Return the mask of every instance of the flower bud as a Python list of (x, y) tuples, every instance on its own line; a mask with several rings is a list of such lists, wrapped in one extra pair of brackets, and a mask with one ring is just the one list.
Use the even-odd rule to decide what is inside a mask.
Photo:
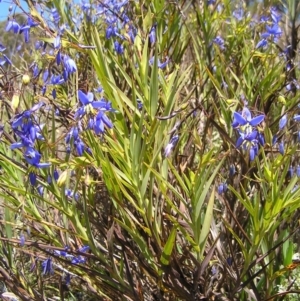
[(22, 78), (22, 81), (24, 85), (26, 85), (30, 83), (30, 79), (31, 80), (29, 75), (25, 74), (24, 74)]
[(279, 102), (285, 105), (286, 104), (286, 100), (285, 99), (281, 94), (278, 98), (278, 102)]

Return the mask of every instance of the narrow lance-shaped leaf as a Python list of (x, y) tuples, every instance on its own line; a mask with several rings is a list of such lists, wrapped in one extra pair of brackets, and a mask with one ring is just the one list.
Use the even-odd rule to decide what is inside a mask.
[(213, 188), (207, 205), (207, 209), (205, 215), (202, 227), (200, 234), (199, 242), (200, 250), (200, 256), (202, 257), (205, 250), (205, 247), (209, 232), (210, 232), (211, 224), (213, 216), (213, 212), (215, 195), (215, 189)]
[(162, 254), (160, 258), (160, 262), (164, 265), (169, 265), (171, 257), (176, 238), (177, 229), (174, 225), (173, 227), (165, 245), (163, 249), (163, 250)]

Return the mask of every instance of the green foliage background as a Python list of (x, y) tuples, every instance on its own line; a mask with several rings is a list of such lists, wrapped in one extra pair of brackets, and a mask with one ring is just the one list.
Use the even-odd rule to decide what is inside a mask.
[[(222, 1), (223, 9), (219, 10), (218, 3), (211, 5), (196, 1), (130, 1), (126, 7), (138, 31), (134, 42), (127, 36), (128, 28), (123, 29), (125, 53), (121, 56), (115, 53), (112, 41), (105, 38), (106, 25), (99, 19), (93, 24), (86, 16), (74, 35), (73, 8), (61, 1), (44, 2), (45, 10), (55, 6), (61, 16), (61, 22), (69, 25), (63, 36), (62, 51), (76, 60), (78, 71), (67, 83), (56, 87), (57, 99), (53, 98), (50, 90), (43, 96), (39, 91), (43, 83), (41, 77), (33, 79), (30, 65), (34, 60), (42, 70), (54, 68), (56, 51), (43, 53), (23, 45), (25, 53), (22, 59), (15, 51), (14, 66), (1, 68), (3, 130), (0, 147), (0, 193), (2, 200), (0, 277), (5, 288), (21, 300), (296, 300), (300, 291), (297, 264), (293, 257), (298, 250), (300, 193), (297, 174), (291, 175), (289, 168), (298, 166), (298, 124), (291, 118), (299, 112), (299, 90), (288, 91), (285, 85), (299, 78), (298, 24), (299, 4), (295, 1), (277, 2), (284, 13), (281, 22), (284, 33), (277, 44), (271, 42), (267, 49), (255, 49), (265, 25), (255, 21), (261, 13), (269, 14), (270, 3), (250, 3), (241, 5), (246, 12), (240, 21), (231, 14), (239, 5), (231, 1)], [(77, 90), (92, 91), (101, 84), (104, 96), (118, 112), (109, 116), (115, 125), (100, 138), (91, 131), (81, 132), (93, 155), (86, 153), (80, 157), (65, 153), (64, 139), (68, 130), (75, 124), (74, 115), (78, 104)], [(16, 139), (9, 126), (11, 117), (42, 99), (54, 110), (45, 111), (39, 116), (45, 140), (37, 143), (45, 161), (53, 163), (49, 170), (38, 171), (38, 184), (45, 189), (42, 197), (28, 181), (29, 168), (23, 159), (21, 150), (12, 151), (9, 146)], [(243, 108), (243, 96), (254, 115), (265, 114), (265, 121), (259, 128), (266, 141), (254, 161), (250, 161), (248, 152), (236, 147), (237, 133), (232, 127), (233, 113)], [(33, 41), (41, 39), (52, 45), (56, 34), (32, 3), (28, 1), (32, 17), (40, 23), (32, 34)], [(74, 256), (86, 256), (86, 264), (71, 264), (66, 257), (57, 256), (54, 250), (61, 250), (67, 245)], [(293, 45), (292, 70), (286, 70), (287, 61), (280, 55), (287, 45)], [(54, 273), (45, 276), (40, 263), (49, 257), (53, 258)], [(179, 140), (169, 157), (164, 156), (164, 151), (174, 133), (179, 134)], [(285, 141), (285, 154), (281, 154), (272, 141), (275, 135)], [(211, 41), (219, 34), (225, 41), (224, 51)], [(11, 34), (2, 37), (4, 45), (13, 45), (16, 37)], [(278, 122), (285, 113), (288, 117), (287, 127), (279, 131)], [(150, 44), (148, 32), (156, 25), (156, 43)], [(79, 193), (79, 200), (65, 196), (66, 188)], [(226, 181), (228, 191), (219, 194), (218, 186)], [(84, 245), (90, 246), (90, 252), (82, 254), (77, 249)], [(27, 85), (22, 79), (25, 73), (32, 78)], [(159, 63), (169, 59), (165, 69), (159, 69)], [(20, 246), (20, 235), (26, 236), (25, 246)], [(59, 170), (59, 179), (54, 181), (53, 170)], [(71, 284), (66, 284), (66, 274), (72, 275)], [(79, 45), (92, 45), (94, 49), (84, 49)], [(144, 105), (140, 111), (137, 107), (138, 99)], [(55, 116), (54, 109), (60, 109), (60, 116)], [(232, 165), (237, 172), (230, 176)], [(154, 57), (153, 65), (149, 64), (150, 57)], [(50, 185), (47, 180), (49, 174), (52, 179)]]

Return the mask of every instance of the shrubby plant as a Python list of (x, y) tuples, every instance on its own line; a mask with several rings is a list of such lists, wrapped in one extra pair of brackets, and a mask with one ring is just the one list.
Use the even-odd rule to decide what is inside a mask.
[[(2, 209), (0, 270), (3, 299), (16, 300), (297, 300), (299, 279), (297, 269), (300, 192), (299, 185), (300, 169), (298, 151), (300, 138), (298, 21), (299, 5), (296, 1), (268, 4), (233, 1), (114, 1), (48, 2), (27, 0), (28, 11), (17, 1), (12, 4), (5, 27), (19, 47), (13, 48), (1, 41), (1, 99), (0, 190)], [(16, 6), (22, 11), (21, 17), (14, 14)]]

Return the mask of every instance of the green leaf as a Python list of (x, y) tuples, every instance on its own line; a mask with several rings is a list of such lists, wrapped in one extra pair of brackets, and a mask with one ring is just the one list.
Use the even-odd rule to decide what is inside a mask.
[(207, 211), (206, 209), (203, 225), (200, 234), (199, 242), (200, 250), (200, 257), (202, 257), (204, 253), (205, 249), (205, 247), (209, 232), (210, 232), (211, 224), (213, 216), (213, 212), (215, 196), (215, 190), (213, 187), (210, 198), (207, 205)]
[(160, 259), (161, 264), (166, 265), (164, 266), (169, 265), (171, 257), (171, 256), (174, 246), (176, 239), (177, 227), (173, 226), (173, 227), (168, 238), (166, 243), (163, 249)]

